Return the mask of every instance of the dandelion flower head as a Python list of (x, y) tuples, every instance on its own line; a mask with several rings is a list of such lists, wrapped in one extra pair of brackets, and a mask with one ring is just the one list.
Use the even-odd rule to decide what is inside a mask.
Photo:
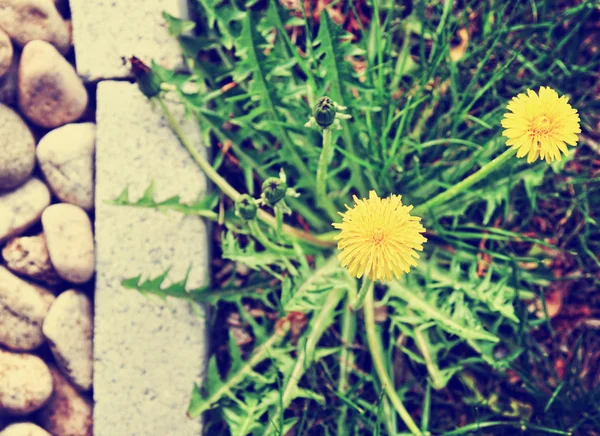
[(535, 162), (538, 158), (545, 159), (548, 163), (554, 160), (561, 160), (561, 152), (566, 155), (568, 151), (566, 144), (575, 146), (578, 138), (577, 134), (581, 132), (579, 124), (579, 117), (576, 110), (571, 107), (566, 96), (559, 97), (556, 91), (548, 87), (540, 87), (539, 93), (529, 90), (513, 98), (506, 108), (511, 112), (506, 113), (501, 123), (504, 128), (503, 135), (508, 138), (506, 145), (518, 149), (516, 156), (520, 158), (527, 155), (527, 163)]
[(338, 257), (343, 267), (347, 267), (352, 276), (360, 278), (364, 275), (373, 280), (390, 281), (394, 277), (399, 278), (403, 272), (409, 272), (411, 266), (415, 266), (419, 256), (415, 250), (422, 251), (426, 238), (421, 235), (425, 230), (421, 223), (421, 218), (409, 215), (413, 206), (402, 205), (400, 195), (393, 195), (387, 198), (379, 198), (375, 191), (370, 191), (368, 199), (359, 199), (354, 195), (354, 207), (345, 206), (348, 210), (344, 213), (340, 213), (344, 220), (340, 223), (334, 223), (333, 226), (341, 231), (335, 238), (338, 242), (338, 247), (341, 251)]

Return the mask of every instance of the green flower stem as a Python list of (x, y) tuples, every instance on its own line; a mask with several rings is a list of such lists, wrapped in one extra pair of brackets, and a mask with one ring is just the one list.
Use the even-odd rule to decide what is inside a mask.
[(362, 280), (361, 285), (353, 305), (352, 306), (353, 310), (357, 310), (361, 308), (365, 299), (366, 295), (370, 293), (373, 294), (374, 282), (367, 277), (365, 275)]
[(413, 435), (421, 435), (421, 432), (400, 399), (388, 374), (383, 359), (384, 354), (379, 334), (376, 329), (375, 320), (375, 308), (373, 287), (371, 287), (365, 298), (364, 305), (364, 320), (370, 354), (382, 387), (390, 400), (394, 408), (410, 431)]
[(183, 131), (180, 125), (160, 96), (156, 96), (151, 99), (158, 103), (171, 127), (182, 143), (188, 152), (201, 169), (212, 182), (226, 195), (230, 198), (235, 201), (240, 194), (235, 188), (234, 188), (221, 176), (217, 172), (203, 156), (198, 151), (189, 140)]
[[(302, 241), (313, 246), (323, 248), (332, 248), (336, 246), (336, 241), (328, 239), (322, 239), (309, 233), (303, 231), (283, 223), (282, 227), (284, 232), (291, 237)], [(272, 226), (277, 225), (274, 217), (262, 210), (258, 210), (258, 218), (262, 221)]]
[(250, 220), (252, 221), (248, 221), (248, 225), (251, 231), (253, 236), (266, 248), (285, 256), (297, 256), (295, 249), (283, 247), (272, 242), (264, 233), (260, 227), (259, 223), (255, 220)]
[(336, 208), (328, 198), (327, 195), (327, 170), (332, 161), (334, 153), (333, 138), (333, 134), (332, 129), (329, 127), (322, 130), (322, 148), (316, 174), (316, 195), (317, 205), (321, 208), (325, 210), (330, 218), (335, 221), (338, 216)]
[(275, 205), (274, 209), (275, 213), (276, 227), (276, 234), (278, 239), (281, 239), (281, 236), (283, 232), (283, 222), (284, 214), (282, 209), (280, 205)]
[(482, 167), (477, 171), (452, 187), (441, 193), (424, 203), (414, 208), (412, 214), (421, 216), (430, 211), (435, 211), (436, 207), (446, 203), (453, 199), (487, 176), (501, 167), (504, 163), (515, 155), (516, 151), (510, 147), (503, 153)]
[[(467, 190), (472, 186), (482, 180), (490, 174), (498, 169), (507, 161), (513, 157), (516, 153), (514, 149), (510, 148), (482, 167), (476, 172), (450, 188), (422, 204), (412, 209), (412, 214), (422, 216), (428, 212), (433, 211), (439, 206), (448, 202)], [(321, 241), (328, 241), (340, 232), (329, 232), (323, 234), (318, 237)]]
[[(346, 299), (345, 307), (342, 317), (342, 329), (341, 334), (342, 346), (340, 354), (340, 367), (337, 391), (340, 397), (344, 397), (348, 389), (349, 385), (348, 379), (351, 367), (354, 365), (354, 354), (351, 347), (354, 342), (356, 330), (356, 314), (351, 308), (352, 297), (349, 293)], [(346, 417), (348, 405), (344, 402), (340, 409), (337, 424), (337, 436), (345, 436), (351, 433), (347, 427)]]
[[(284, 410), (288, 407), (295, 396), (297, 387), (299, 382), (306, 371), (316, 360), (316, 352), (318, 343), (326, 330), (333, 323), (334, 319), (332, 315), (340, 301), (342, 300), (346, 293), (344, 288), (335, 288), (329, 292), (325, 302), (314, 319), (312, 319), (309, 329), (310, 332), (304, 345), (298, 350), (298, 354), (295, 365), (289, 377), (281, 398), (280, 406), (272, 414), (272, 418), (271, 422), (277, 422), (276, 418), (280, 415), (281, 411), (280, 407)], [(266, 434), (269, 435), (276, 433), (276, 430), (272, 424)]]
[[(157, 102), (172, 129), (188, 152), (200, 168), (211, 181), (226, 195), (234, 201), (239, 197), (240, 193), (234, 188), (221, 176), (217, 172), (204, 157), (196, 149), (182, 130), (180, 125), (162, 99), (159, 94), (150, 100)], [(290, 226), (283, 224), (283, 231), (293, 238), (301, 240), (311, 245), (326, 248), (335, 246), (335, 242), (330, 240), (322, 240), (310, 234)], [(260, 220), (272, 226), (276, 226), (276, 218), (261, 209), (257, 214)]]
[[(241, 146), (231, 137), (223, 133), (217, 123), (212, 122), (208, 115), (218, 115), (204, 109), (200, 111), (195, 111), (196, 118), (201, 125), (206, 126), (210, 126), (217, 139), (223, 143), (229, 142), (233, 151), (239, 160), (258, 174), (262, 179), (266, 179), (268, 176), (266, 169), (259, 165), (254, 159), (244, 152)], [(310, 207), (294, 198), (285, 199), (292, 207), (295, 210), (313, 226), (319, 228), (323, 227), (323, 222), (320, 216)]]

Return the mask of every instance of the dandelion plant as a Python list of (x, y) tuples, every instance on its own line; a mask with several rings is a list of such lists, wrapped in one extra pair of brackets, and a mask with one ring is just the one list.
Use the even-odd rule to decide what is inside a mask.
[[(141, 282), (138, 276), (123, 282), (146, 294), (214, 304), (213, 349), (203, 383), (191, 389), (189, 416), (204, 415), (206, 433), (241, 435), (290, 434), (470, 434), (519, 428), (529, 434), (593, 434), (599, 418), (590, 403), (598, 405), (600, 390), (579, 388), (588, 375), (559, 375), (551, 357), (570, 347), (556, 348), (546, 294), (572, 280), (590, 288), (597, 266), (598, 226), (594, 213), (597, 177), (588, 149), (577, 145), (593, 123), (593, 95), (575, 81), (598, 87), (598, 55), (578, 53), (589, 42), (583, 29), (592, 27), (596, 6), (590, 0), (552, 10), (543, 2), (414, 2), (336, 2), (314, 9), (311, 2), (228, 2), (205, 0), (198, 2), (198, 23), (184, 22), (165, 14), (172, 33), (180, 42), (189, 71), (173, 71), (131, 60), (141, 91), (152, 100), (216, 191), (195, 203), (184, 204), (177, 197), (156, 203), (150, 188), (139, 201), (131, 201), (126, 191), (114, 203), (194, 215), (214, 221), (215, 270), (209, 287), (187, 290), (185, 282), (167, 286), (164, 275)], [(176, 98), (199, 124), (211, 159), (198, 152), (164, 102)], [(565, 259), (571, 259), (585, 279), (574, 278)], [(196, 24), (196, 36), (182, 33)]]

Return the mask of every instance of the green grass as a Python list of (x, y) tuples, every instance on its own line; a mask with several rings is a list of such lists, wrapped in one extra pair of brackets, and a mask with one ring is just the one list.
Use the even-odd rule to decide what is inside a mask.
[[(334, 250), (278, 234), (266, 218), (259, 225), (270, 242), (263, 245), (233, 212), (233, 203), (218, 192), (196, 204), (184, 205), (176, 198), (157, 204), (150, 189), (134, 206), (173, 209), (216, 221), (215, 270), (209, 287), (185, 293), (184, 282), (162, 289), (163, 275), (152, 281), (127, 280), (126, 286), (146, 292), (215, 304), (211, 322), (212, 351), (204, 385), (194, 389), (189, 414), (203, 414), (206, 434), (328, 434), (347, 435), (396, 434), (408, 431), (400, 409), (405, 407), (420, 432), (434, 434), (600, 434), (599, 341), (592, 318), (599, 308), (600, 234), (596, 216), (600, 206), (600, 160), (581, 140), (577, 150), (558, 164), (511, 159), (464, 192), (432, 208), (421, 207), (428, 240), (418, 267), (389, 286), (376, 285), (374, 301), (366, 301), (367, 316), (350, 308), (360, 284), (339, 267)], [(600, 20), (598, 2), (487, 1), (455, 2), (333, 2), (346, 27), (357, 22), (350, 35), (323, 13), (317, 22), (312, 13), (290, 12), (274, 1), (229, 2), (197, 0), (196, 37), (181, 33), (194, 25), (168, 17), (171, 31), (180, 40), (191, 73), (181, 74), (153, 67), (201, 125), (205, 144), (212, 150), (212, 167), (239, 192), (259, 196), (262, 181), (284, 169), (290, 185), (302, 196), (285, 200), (293, 213), (285, 217), (286, 223), (316, 235), (331, 233), (335, 211), (374, 188), (380, 196), (402, 194), (404, 204), (422, 205), (475, 172), (506, 150), (499, 125), (509, 99), (526, 89), (550, 86), (566, 96), (581, 115), (582, 138), (592, 136), (598, 122), (600, 51), (592, 30)], [(326, 199), (317, 199), (316, 176), (322, 141), (320, 131), (304, 127), (317, 100), (324, 95), (345, 106), (352, 117), (333, 132), (334, 156), (327, 172)], [(545, 296), (555, 292), (563, 294), (562, 313), (550, 321)], [(462, 56), (456, 51), (462, 29), (466, 29), (469, 41)], [(226, 325), (233, 313), (240, 316), (240, 326)], [(382, 370), (394, 386), (381, 386)], [(131, 206), (126, 192), (115, 202)], [(242, 331), (252, 340), (240, 341)]]

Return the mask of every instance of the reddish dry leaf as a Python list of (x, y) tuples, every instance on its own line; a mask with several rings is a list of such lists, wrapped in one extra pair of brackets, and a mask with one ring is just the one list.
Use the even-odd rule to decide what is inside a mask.
[(518, 374), (513, 370), (509, 369), (510, 370), (507, 370), (508, 379), (508, 383), (514, 385), (520, 382), (520, 378)]
[(290, 325), (289, 321), (287, 317), (283, 317), (276, 322), (274, 328), (275, 333), (281, 336), (286, 336), (286, 335), (289, 330)]
[(330, 17), (334, 23), (338, 25), (342, 25), (343, 24), (345, 20), (345, 16), (343, 14), (341, 10), (334, 8), (329, 8), (325, 10), (329, 11), (328, 12)]
[(479, 244), (479, 249), (482, 251), (477, 255), (478, 259), (477, 268), (477, 273), (479, 277), (484, 277), (486, 274), (487, 268), (491, 261), (491, 257), (488, 253), (484, 253), (485, 245), (487, 238), (483, 237)]
[(566, 371), (566, 365), (564, 359), (561, 357), (557, 357), (554, 363), (554, 367), (556, 372), (559, 379), (564, 380), (565, 375)]
[(351, 64), (354, 70), (357, 74), (360, 82), (364, 82), (366, 81), (366, 77), (365, 73), (367, 68), (367, 62), (363, 59), (357, 59), (348, 57), (347, 59)]
[(296, 344), (298, 339), (304, 330), (308, 322), (306, 315), (302, 312), (292, 311), (286, 316), (290, 322), (291, 343)]
[(243, 327), (239, 313), (235, 312), (228, 315), (226, 321), (230, 331), (233, 335), (234, 339), (239, 347), (246, 345), (252, 342), (253, 338), (247, 330), (247, 329)]
[(305, 314), (300, 312), (293, 311), (278, 320), (275, 325), (275, 330), (278, 334), (283, 335), (287, 334), (287, 332), (291, 332), (291, 339), (293, 343), (296, 343), (299, 336), (300, 336), (307, 324), (308, 320)]
[(277, 319), (277, 314), (272, 312), (266, 311), (263, 308), (257, 307), (252, 308), (245, 304), (244, 308), (248, 314), (254, 318), (267, 318), (272, 320)]
[(545, 233), (553, 228), (551, 222), (546, 218), (538, 216), (536, 216), (532, 218), (532, 223), (538, 228), (541, 233)]
[[(561, 311), (563, 304), (563, 290), (558, 287), (554, 287), (545, 293), (546, 309), (549, 318), (551, 319), (557, 316)], [(541, 312), (541, 316), (544, 317), (543, 308), (540, 301), (539, 305), (539, 309)]]
[(458, 43), (450, 49), (450, 57), (452, 61), (457, 62), (464, 57), (468, 44), (469, 38), (469, 34), (466, 28), (462, 28), (457, 31)]
[(301, 12), (300, 0), (279, 0), (279, 2), (284, 8), (289, 9), (295, 11)]
[(382, 323), (386, 321), (387, 321), (388, 315), (388, 307), (385, 305), (375, 306), (374, 314), (375, 322), (378, 323)]
[(233, 82), (227, 83), (229, 84), (223, 85), (220, 89), (223, 94), (224, 93), (230, 90), (236, 86), (237, 86), (237, 83), (232, 81)]
[(296, 215), (296, 218), (302, 229), (306, 232), (310, 232), (310, 228), (308, 224), (304, 218), (300, 215)]

